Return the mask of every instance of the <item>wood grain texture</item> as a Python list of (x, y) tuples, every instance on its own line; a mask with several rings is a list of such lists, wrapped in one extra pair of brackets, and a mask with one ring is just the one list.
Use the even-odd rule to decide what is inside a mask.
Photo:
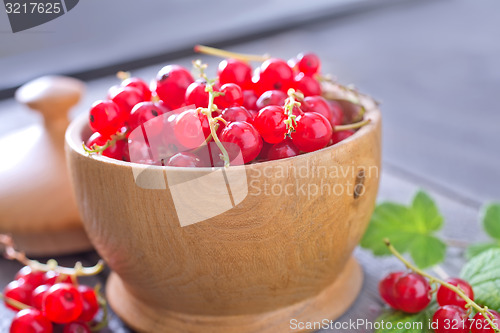
[[(96, 249), (120, 278), (123, 288), (110, 285), (110, 290), (127, 290), (127, 296), (113, 295), (115, 309), (127, 322), (135, 310), (126, 299), (137, 298), (136, 304), (144, 303), (161, 310), (150, 322), (131, 323), (146, 331), (163, 317), (161, 311), (168, 311), (194, 316), (255, 316), (272, 326), (270, 313), (314, 297), (333, 284), (340, 275), (365, 229), (374, 207), (379, 182), (381, 114), (372, 100), (365, 99), (366, 115), (372, 122), (341, 143), (322, 150), (288, 159), (231, 167), (224, 170), (228, 180), (236, 179), (236, 192), (229, 181), (234, 196), (237, 191), (248, 190), (243, 200), (221, 214), (203, 215), (208, 210), (222, 204), (223, 196), (212, 196), (210, 190), (227, 188), (205, 180), (222, 171), (205, 168), (142, 167), (142, 183), (136, 182), (134, 174), (139, 165), (113, 160), (100, 156), (88, 156), (80, 145), (88, 131), (85, 118), (80, 117), (71, 124), (66, 135), (68, 160), (78, 203), (86, 229)], [(186, 211), (206, 217), (204, 221), (182, 227), (181, 216)], [(362, 169), (366, 170), (363, 179), (365, 192), (356, 199), (351, 191)], [(289, 189), (289, 195), (266, 192), (266, 188)], [(167, 178), (169, 187), (158, 190), (143, 187), (156, 187)], [(206, 193), (207, 202), (194, 200), (198, 193)], [(338, 298), (337, 307), (350, 303)], [(240, 184), (242, 171), (246, 184)], [(184, 207), (173, 201), (180, 198)]]
[(0, 227), (0, 233), (8, 233), (12, 235), (19, 249), (33, 255), (53, 255), (78, 252), (92, 248), (80, 221), (69, 179), (64, 153), (64, 133), (68, 124), (68, 112), (79, 100), (83, 91), (83, 83), (77, 80), (63, 77), (44, 77), (29, 83), (20, 88), (17, 93), (17, 100), (42, 114), (44, 121), (43, 125), (33, 125), (0, 138), (0, 150), (10, 158), (2, 163), (0, 170)]

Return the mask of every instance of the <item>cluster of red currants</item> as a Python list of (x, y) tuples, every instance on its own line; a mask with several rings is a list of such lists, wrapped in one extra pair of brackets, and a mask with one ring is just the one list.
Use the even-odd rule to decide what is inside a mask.
[[(432, 327), (436, 333), (495, 333), (494, 329), (482, 313), (478, 312), (470, 319), (471, 309), (467, 304), (467, 301), (458, 295), (457, 292), (450, 289), (441, 284), (437, 290), (436, 298), (439, 307), (434, 314), (432, 320)], [(431, 301), (433, 292), (430, 284), (427, 279), (416, 273), (394, 272), (385, 277), (379, 284), (379, 292), (383, 300), (394, 309), (409, 313), (417, 313), (422, 311), (427, 308)], [(474, 299), (473, 289), (468, 282), (458, 278), (450, 278), (445, 281), (455, 287), (471, 300)], [(490, 319), (494, 324), (500, 326), (500, 314), (493, 310), (488, 310)]]
[[(211, 157), (220, 155), (221, 151), (209, 152), (209, 160), (203, 156), (201, 145), (213, 149), (220, 149), (210, 143), (219, 143), (228, 150), (232, 164), (237, 164), (280, 159), (318, 150), (343, 140), (352, 135), (355, 130), (349, 129), (335, 132), (335, 126), (343, 125), (344, 113), (339, 102), (324, 99), (319, 79), (320, 59), (314, 54), (306, 52), (289, 61), (275, 58), (267, 59), (254, 71), (248, 62), (234, 58), (225, 59), (219, 63), (216, 80), (209, 80), (203, 75), (196, 81), (186, 68), (178, 65), (168, 65), (160, 70), (151, 86), (139, 78), (127, 78), (120, 85), (110, 88), (107, 100), (94, 102), (89, 115), (90, 127), (94, 132), (85, 144), (91, 152), (100, 152), (105, 156), (121, 160), (139, 163), (185, 167), (217, 167), (221, 162)], [(143, 133), (147, 133), (148, 139), (141, 142), (128, 136), (137, 128), (141, 128)], [(231, 155), (230, 146), (236, 147), (238, 152)], [(235, 155), (239, 155), (241, 163), (236, 163)], [(162, 152), (156, 155), (152, 150)]]
[(6, 286), (3, 296), (6, 306), (17, 312), (10, 328), (10, 333), (24, 333), (28, 332), (51, 333), (54, 329), (54, 324), (61, 325), (63, 333), (79, 333), (92, 332), (89, 325), (94, 320), (100, 309), (98, 298), (95, 290), (88, 286), (78, 285), (76, 277), (66, 276), (54, 271), (43, 272), (33, 270), (30, 266), (24, 266), (17, 274), (14, 280)]

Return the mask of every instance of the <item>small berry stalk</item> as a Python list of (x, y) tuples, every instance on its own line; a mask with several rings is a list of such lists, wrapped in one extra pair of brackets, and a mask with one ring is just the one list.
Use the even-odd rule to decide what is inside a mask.
[(291, 134), (295, 131), (295, 127), (297, 124), (296, 117), (293, 113), (294, 108), (300, 108), (301, 104), (297, 100), (303, 100), (304, 98), (303, 93), (297, 92), (292, 88), (288, 90), (288, 97), (285, 102), (284, 109), (285, 113), (287, 117), (284, 121), (286, 125), (287, 131), (285, 137), (291, 137)]
[(466, 302), (465, 308), (469, 309), (473, 309), (482, 314), (495, 333), (500, 333), (500, 328), (492, 321), (495, 319), (490, 313), (488, 307), (481, 307), (470, 298), (466, 295), (462, 289), (447, 282), (433, 276), (425, 272), (412, 264), (401, 255), (394, 247), (388, 239), (384, 239), (385, 244), (391, 253), (403, 263), (404, 263), (406, 267), (421, 276), (429, 279), (430, 283), (436, 283), (454, 292), (455, 293)]

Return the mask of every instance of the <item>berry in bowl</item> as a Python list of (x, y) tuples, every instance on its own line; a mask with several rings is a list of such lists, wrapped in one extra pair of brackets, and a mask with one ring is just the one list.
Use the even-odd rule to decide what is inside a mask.
[[(246, 56), (198, 46), (197, 51), (227, 56), (219, 65), (216, 79), (210, 79), (205, 73), (206, 66), (197, 60), (194, 64), (200, 74), (198, 79), (182, 66), (170, 65), (160, 70), (150, 90), (138, 78), (127, 78), (121, 86), (111, 89), (108, 100), (97, 102), (90, 111), (73, 122), (66, 134), (66, 149), (74, 187), (81, 215), (92, 243), (113, 270), (106, 288), (110, 305), (131, 327), (142, 332), (277, 332), (289, 330), (291, 318), (301, 322), (337, 318), (352, 304), (362, 286), (362, 271), (351, 255), (367, 226), (374, 207), (379, 183), (381, 119), (377, 104), (370, 98), (319, 75), (320, 61), (314, 54), (303, 54), (290, 61)], [(262, 60), (255, 72), (247, 60)]]

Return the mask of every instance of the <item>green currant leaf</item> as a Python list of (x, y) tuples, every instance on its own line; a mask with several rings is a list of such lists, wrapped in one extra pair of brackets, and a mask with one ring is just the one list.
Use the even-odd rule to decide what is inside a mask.
[(465, 255), (467, 260), (469, 260), (478, 255), (488, 250), (497, 248), (500, 249), (500, 242), (492, 242), (488, 243), (481, 243), (470, 245), (467, 249)]
[(432, 320), (432, 317), (437, 308), (435, 301), (422, 312), (415, 314), (409, 314), (399, 311), (389, 310), (384, 313), (377, 319), (377, 323), (384, 326), (375, 330), (375, 333), (435, 333), (430, 327), (430, 324)]
[(469, 282), (473, 288), (475, 296), (475, 301), (479, 304), (487, 306), (491, 309), (499, 311), (500, 309), (500, 248), (495, 248), (486, 251), (472, 258), (463, 268), (461, 273), (461, 277)]
[(361, 242), (361, 246), (371, 250), (376, 255), (389, 255), (390, 253), (382, 240), (389, 239), (395, 248), (402, 253), (409, 252), (413, 260), (419, 268), (427, 268), (437, 264), (443, 261), (445, 256), (446, 245), (433, 234), (443, 226), (443, 218), (434, 202), (429, 195), (420, 190), (416, 195), (411, 206), (406, 206), (391, 202), (382, 203), (376, 207), (366, 232)]
[(495, 239), (500, 240), (500, 203), (491, 203), (483, 208), (482, 213), (482, 224), (484, 229), (491, 237)]

